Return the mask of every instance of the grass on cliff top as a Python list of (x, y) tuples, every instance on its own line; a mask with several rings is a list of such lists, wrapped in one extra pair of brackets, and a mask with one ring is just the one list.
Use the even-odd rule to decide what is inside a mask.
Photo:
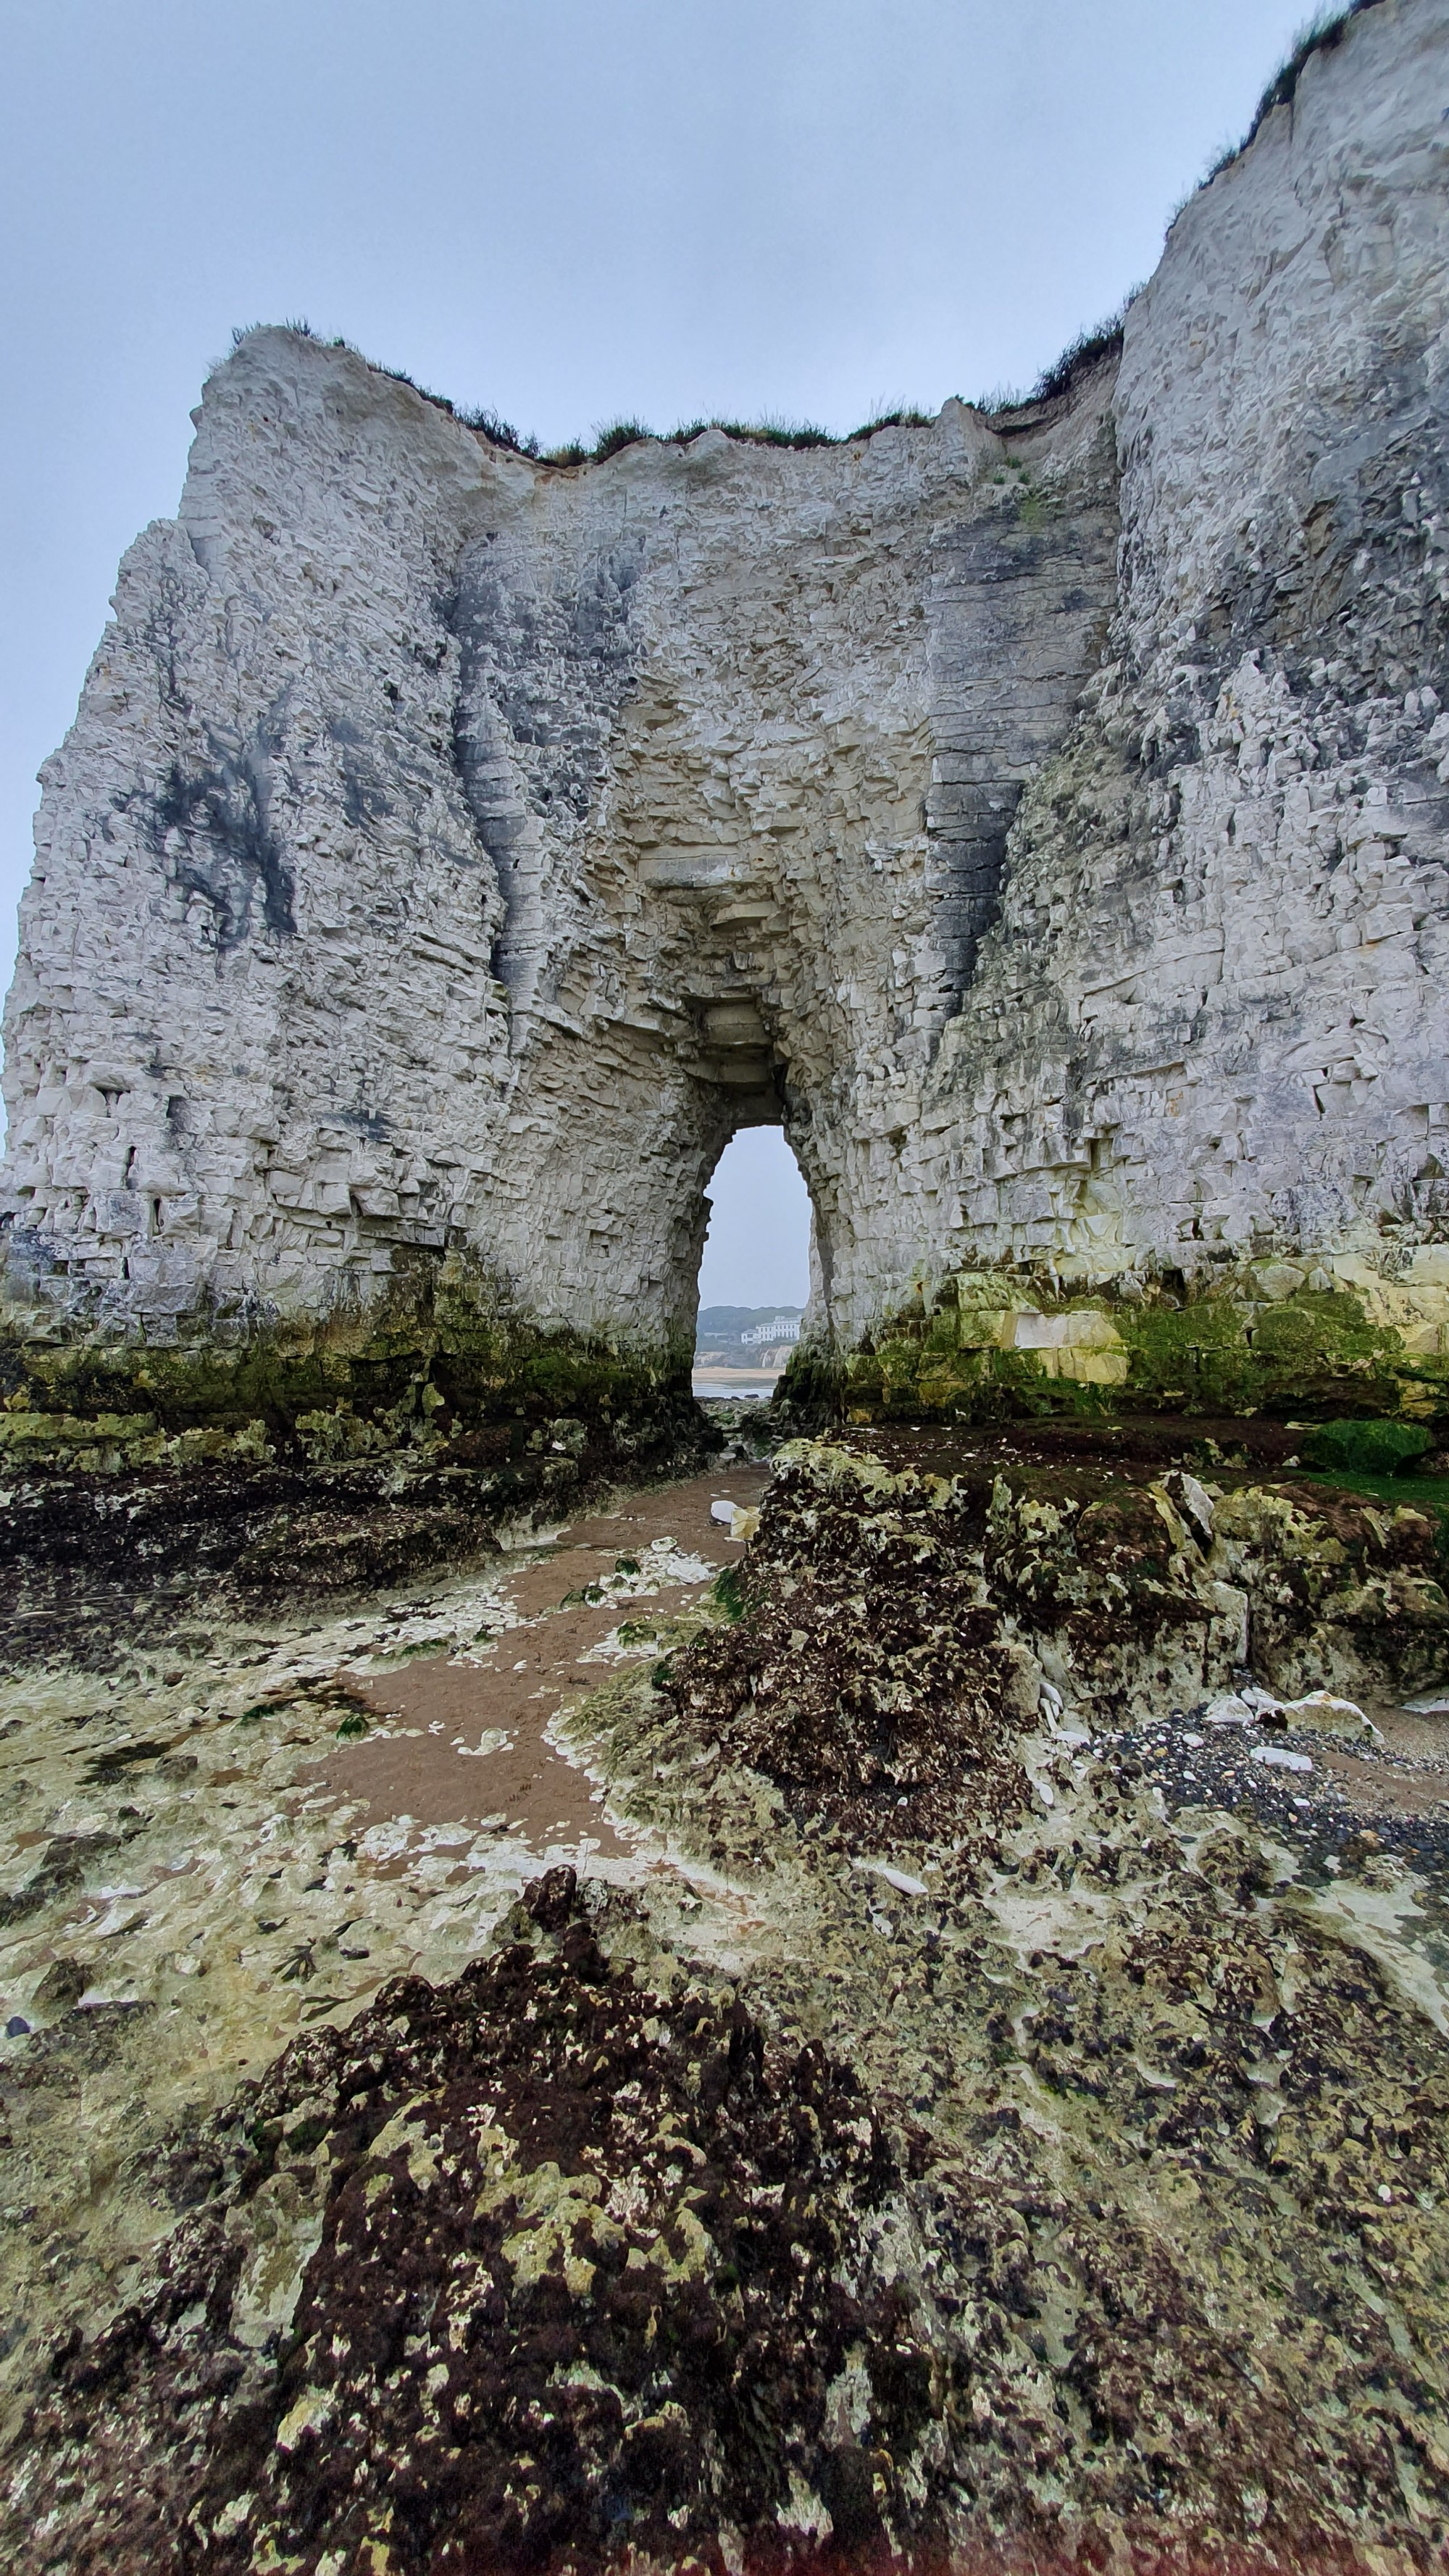
[[(837, 435), (812, 422), (793, 422), (772, 416), (753, 421), (699, 417), (662, 435), (636, 420), (620, 420), (597, 432), (592, 447), (576, 443), (544, 452), (541, 461), (566, 466), (604, 459), (633, 444), (647, 441), (685, 446), (712, 427), (737, 442), (799, 450), (846, 446), (865, 440), (888, 428), (931, 428), (936, 415), (908, 405), (880, 409), (850, 432)], [(1126, 315), (1142, 288), (1134, 285), (1114, 313), (1089, 330), (1082, 332), (1026, 391), (1002, 386), (978, 398), (971, 407), (989, 417), (1050, 400), (1069, 391), (1077, 376), (1120, 348)], [(523, 452), (536, 457), (540, 453), (536, 441), (525, 442)], [(483, 426), (481, 416), (457, 415), (472, 426)], [(511, 437), (498, 443), (518, 445)]]
[[(800, 450), (853, 444), (889, 427), (929, 427), (936, 415), (908, 406), (880, 410), (848, 434), (837, 435), (816, 424), (768, 416), (752, 422), (712, 417), (681, 424), (665, 436), (632, 417), (596, 427), (591, 442), (571, 441), (545, 450), (535, 434), (522, 434), (492, 406), (468, 407), (419, 383), (408, 371), (372, 361), (340, 334), (324, 344), (356, 354), (381, 375), (411, 387), (424, 400), (499, 447), (533, 461), (564, 469), (604, 460), (637, 443), (687, 444), (713, 426), (739, 442)], [(1305, 23), (1290, 52), (1263, 91), (1243, 139), (1224, 148), (1198, 184), (1203, 189), (1241, 156), (1275, 108), (1291, 103), (1304, 67), (1315, 54), (1336, 49), (1353, 21), (1382, 0), (1332, 0)], [(1078, 335), (1028, 390), (1001, 386), (979, 398), (972, 407), (991, 418), (1069, 393), (1077, 377), (1120, 348), (1126, 315), (1141, 289), (1132, 287), (1115, 313)], [(304, 317), (288, 319), (281, 327), (306, 339), (323, 340)], [(240, 326), (232, 334), (234, 348), (250, 335)]]
[(904, 407), (880, 412), (842, 439), (814, 422), (792, 422), (773, 415), (754, 421), (699, 417), (662, 435), (634, 419), (620, 420), (596, 432), (591, 448), (575, 443), (546, 452), (543, 462), (565, 465), (604, 460), (632, 444), (646, 442), (685, 446), (713, 427), (735, 441), (799, 451), (848, 444), (871, 436), (878, 430), (899, 426), (929, 427), (934, 416), (913, 408)]
[[(815, 423), (766, 416), (753, 421), (702, 416), (662, 434), (632, 416), (597, 427), (590, 442), (571, 441), (546, 450), (534, 434), (523, 434), (493, 407), (466, 407), (418, 382), (408, 371), (372, 360), (343, 334), (324, 339), (303, 316), (285, 320), (280, 328), (326, 347), (347, 350), (386, 379), (409, 386), (419, 397), (497, 447), (538, 463), (565, 469), (604, 461), (635, 444), (687, 445), (712, 427), (737, 442), (799, 451), (851, 445), (892, 427), (932, 427), (936, 415), (907, 404), (880, 410), (847, 434), (836, 434)], [(1067, 393), (1077, 376), (1120, 346), (1125, 313), (1141, 289), (1134, 286), (1115, 315), (1079, 335), (1028, 391), (1002, 386), (978, 398), (972, 407), (990, 418)], [(259, 324), (232, 330), (233, 348), (240, 346)]]
[(1243, 144), (1250, 143), (1267, 117), (1277, 106), (1291, 103), (1304, 67), (1316, 53), (1334, 50), (1340, 44), (1352, 20), (1381, 2), (1376, 0), (1331, 0), (1331, 4), (1318, 9), (1301, 29), (1290, 52), (1261, 95)]
[(1083, 331), (1037, 379), (1030, 389), (1024, 392), (1003, 388), (982, 400), (976, 407), (991, 416), (1007, 410), (1045, 402), (1069, 392), (1077, 377), (1121, 349), (1126, 318), (1142, 290), (1141, 282), (1130, 288), (1115, 311), (1091, 328)]
[(1303, 25), (1290, 51), (1261, 94), (1249, 126), (1239, 142), (1227, 146), (1212, 163), (1200, 185), (1204, 187), (1234, 163), (1251, 144), (1269, 115), (1278, 107), (1292, 103), (1302, 71), (1315, 54), (1337, 49), (1353, 20), (1381, 2), (1373, 0), (1330, 0), (1330, 4), (1318, 9)]

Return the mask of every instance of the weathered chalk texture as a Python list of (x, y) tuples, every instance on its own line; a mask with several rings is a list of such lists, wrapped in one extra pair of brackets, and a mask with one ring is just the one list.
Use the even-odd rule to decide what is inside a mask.
[(782, 1120), (816, 1209), (815, 1339), (857, 1346), (922, 1283), (1024, 1261), (1061, 1295), (1181, 1276), (1185, 1292), (1268, 1261), (1285, 1293), (1392, 1293), (1412, 1349), (1438, 1356), (1449, 1316), (1449, 1064), (1442, 990), (1449, 956), (1449, 457), (1449, 0), (1380, 0), (1177, 220), (1122, 346), (1053, 401), (990, 418), (950, 401), (933, 424), (797, 453), (707, 433), (563, 470), (509, 453), (352, 354), (278, 329), (253, 332), (207, 384), (180, 513), (137, 539), (67, 742), (48, 765), (8, 1035), (10, 1292), (35, 1332), (160, 1340), (385, 1309), (399, 1275), (452, 1258), (534, 1320), (665, 1352), (688, 1347), (709, 1172), (737, 1125)]

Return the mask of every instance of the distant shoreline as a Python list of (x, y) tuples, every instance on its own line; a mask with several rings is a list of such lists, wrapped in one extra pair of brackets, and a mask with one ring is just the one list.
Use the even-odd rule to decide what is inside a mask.
[(752, 1396), (767, 1397), (772, 1394), (782, 1372), (707, 1365), (692, 1371), (692, 1391), (697, 1398), (707, 1396), (726, 1397)]

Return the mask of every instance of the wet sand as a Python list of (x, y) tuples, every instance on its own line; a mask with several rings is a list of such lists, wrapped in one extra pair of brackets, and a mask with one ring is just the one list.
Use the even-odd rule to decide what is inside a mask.
[(763, 1372), (719, 1366), (701, 1366), (692, 1373), (692, 1392), (697, 1400), (754, 1399), (765, 1403), (772, 1396), (779, 1381), (779, 1372)]
[(1314, 1754), (1360, 1814), (1430, 1819), (1442, 1827), (1449, 1819), (1449, 1716), (1420, 1714), (1375, 1698), (1365, 1709), (1383, 1737), (1382, 1747), (1362, 1753), (1320, 1738)]
[[(709, 1512), (716, 1499), (754, 1508), (769, 1478), (764, 1466), (737, 1466), (639, 1496), (563, 1529), (552, 1544), (529, 1554), (503, 1584), (499, 1632), (463, 1654), (428, 1656), (387, 1674), (343, 1673), (348, 1695), (388, 1731), (340, 1742), (320, 1767), (329, 1785), (366, 1804), (368, 1824), (406, 1817), (418, 1826), (492, 1828), (538, 1856), (628, 1858), (637, 1838), (624, 1838), (589, 1775), (548, 1737), (562, 1704), (605, 1680), (615, 1656), (596, 1653), (615, 1630), (646, 1630), (697, 1600), (743, 1548)], [(659, 1649), (649, 1636), (628, 1635), (616, 1659), (645, 1660)]]

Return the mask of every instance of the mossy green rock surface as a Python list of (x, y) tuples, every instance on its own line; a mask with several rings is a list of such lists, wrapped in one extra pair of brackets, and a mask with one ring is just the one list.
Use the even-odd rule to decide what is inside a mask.
[(1449, 1411), (1449, 1359), (1439, 1347), (1443, 1326), (1420, 1318), (1419, 1303), (1437, 1313), (1443, 1291), (1422, 1292), (1301, 1284), (1282, 1294), (1283, 1264), (1269, 1268), (1270, 1297), (1250, 1271), (1214, 1287), (1169, 1289), (1160, 1283), (1075, 1294), (1054, 1280), (1014, 1271), (961, 1273), (922, 1291), (849, 1353), (835, 1355), (809, 1343), (795, 1356), (782, 1383), (781, 1396), (802, 1419), (979, 1421), (1058, 1414), (1093, 1416), (1151, 1411), (1272, 1416), (1412, 1416), (1422, 1422)]

